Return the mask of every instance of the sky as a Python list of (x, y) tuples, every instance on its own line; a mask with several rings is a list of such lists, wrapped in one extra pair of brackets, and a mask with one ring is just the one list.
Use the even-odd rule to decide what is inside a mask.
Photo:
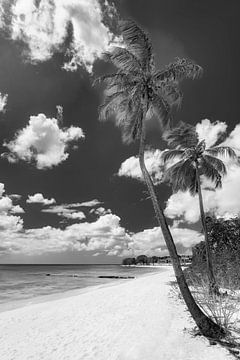
[[(118, 19), (133, 19), (147, 32), (153, 43), (156, 66), (162, 68), (177, 57), (190, 58), (203, 67), (204, 73), (201, 79), (184, 81), (181, 86), (184, 96), (182, 106), (175, 115), (175, 123), (182, 120), (195, 126), (200, 139), (206, 139), (207, 146), (212, 146), (216, 142), (231, 146), (238, 152), (240, 145), (240, 132), (238, 96), (239, 76), (239, 41), (238, 0), (199, 1), (195, 0), (122, 0), (117, 1), (81, 0), (0, 0), (0, 214), (0, 263), (120, 263), (123, 257), (142, 255), (167, 255), (165, 243), (156, 221), (146, 188), (142, 180), (137, 158), (138, 144), (122, 145), (120, 131), (114, 125), (114, 120), (104, 123), (98, 122), (98, 108), (102, 99), (102, 88), (92, 88), (93, 79), (114, 69), (102, 60), (102, 54), (121, 42), (116, 26)], [(161, 183), (161, 154), (165, 147), (157, 120), (148, 123), (146, 163), (156, 182), (158, 195), (167, 217), (179, 254), (191, 254), (191, 247), (202, 239), (197, 198), (191, 197), (189, 193), (172, 194), (171, 188)], [(227, 218), (240, 213), (240, 169), (235, 163), (227, 162), (228, 174), (223, 180), (223, 188), (216, 191), (209, 190), (209, 184), (203, 181), (205, 211)]]

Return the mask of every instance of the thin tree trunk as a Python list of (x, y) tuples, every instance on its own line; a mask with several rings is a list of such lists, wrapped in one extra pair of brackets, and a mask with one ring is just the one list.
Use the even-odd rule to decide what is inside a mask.
[(212, 259), (210, 245), (208, 240), (207, 229), (206, 221), (205, 216), (203, 204), (203, 199), (202, 195), (200, 177), (199, 173), (198, 162), (197, 161), (195, 162), (196, 168), (196, 177), (197, 181), (198, 191), (199, 204), (201, 221), (203, 229), (205, 242), (206, 253), (207, 269), (209, 281), (209, 293), (211, 294), (220, 295), (219, 289), (216, 283), (216, 280), (214, 275)]
[[(205, 336), (212, 338), (221, 338), (225, 335), (225, 331), (218, 325), (205, 315), (196, 303), (189, 289), (184, 275), (182, 270), (176, 248), (167, 223), (163, 211), (158, 202), (153, 183), (151, 178), (146, 168), (144, 159), (145, 141), (145, 131), (144, 120), (142, 123), (140, 138), (139, 159), (141, 170), (149, 192), (152, 202), (155, 213), (158, 223), (161, 228), (168, 250), (172, 260), (173, 267), (178, 285), (180, 289), (183, 298), (186, 304), (188, 309), (196, 323), (201, 333)], [(145, 119), (145, 116), (142, 117)]]

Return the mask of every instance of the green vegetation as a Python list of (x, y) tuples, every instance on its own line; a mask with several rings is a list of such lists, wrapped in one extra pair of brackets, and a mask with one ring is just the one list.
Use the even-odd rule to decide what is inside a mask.
[[(213, 263), (216, 276), (221, 286), (227, 289), (232, 290), (240, 289), (240, 241), (239, 243), (240, 235), (240, 218), (234, 218), (227, 220), (207, 216), (206, 219), (207, 229), (209, 244), (213, 258)], [(193, 255), (192, 262), (187, 271), (188, 274), (195, 278), (201, 278), (206, 277), (206, 249), (205, 242), (201, 242), (192, 248)]]
[[(149, 257), (145, 255), (140, 255), (136, 258), (124, 258), (122, 262), (122, 265), (129, 265), (127, 266), (134, 265), (149, 265), (162, 264), (166, 264), (171, 263), (171, 257), (169, 256), (151, 256)], [(178, 255), (180, 260), (181, 264), (190, 264), (192, 260), (192, 256), (190, 255)]]

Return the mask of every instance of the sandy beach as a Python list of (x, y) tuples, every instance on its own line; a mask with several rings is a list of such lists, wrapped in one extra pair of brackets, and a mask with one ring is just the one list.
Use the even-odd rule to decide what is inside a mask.
[(9, 311), (1, 312), (0, 317), (0, 360), (125, 360), (203, 360), (220, 360), (231, 359), (227, 351), (217, 345), (211, 347), (205, 338), (191, 336), (190, 331), (194, 326), (183, 304), (171, 291), (169, 281), (174, 279), (172, 268), (166, 267), (165, 271), (123, 282), (102, 287), (93, 287), (74, 295), (53, 300), (34, 304)]

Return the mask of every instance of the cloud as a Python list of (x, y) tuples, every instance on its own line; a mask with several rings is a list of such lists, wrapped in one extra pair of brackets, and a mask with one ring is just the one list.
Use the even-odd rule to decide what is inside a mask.
[(24, 209), (20, 206), (19, 205), (15, 205), (15, 207), (14, 205), (10, 211), (12, 214), (20, 214), (25, 213)]
[[(106, 24), (106, 17), (112, 22), (116, 9), (105, 1), (104, 12), (99, 0), (43, 0), (39, 1), (31, 0), (16, 0), (10, 7), (11, 18), (5, 23), (2, 15), (0, 25), (4, 26), (8, 26), (10, 34), (13, 40), (20, 40), (26, 44), (27, 48), (24, 53), (25, 58), (34, 63), (45, 61), (50, 59), (55, 52), (65, 51), (67, 37), (70, 43), (67, 50), (67, 55), (69, 59), (63, 66), (66, 70), (76, 70), (78, 66), (83, 66), (91, 73), (94, 61), (101, 56), (103, 52), (108, 50), (112, 43), (117, 40)], [(69, 28), (72, 36), (69, 37)]]
[(13, 200), (19, 200), (19, 196), (13, 195), (4, 195), (5, 191), (5, 187), (3, 183), (0, 183), (0, 214), (8, 216), (9, 213), (15, 214), (16, 213), (24, 213), (24, 211), (19, 205), (15, 205), (13, 204)]
[(98, 201), (100, 200), (94, 199), (89, 201), (78, 203), (67, 204), (63, 205), (67, 208), (71, 208), (84, 207), (92, 207), (100, 205), (102, 202)]
[[(131, 256), (134, 250), (134, 255), (139, 255), (142, 253), (149, 255), (162, 255), (167, 253), (166, 247), (160, 228), (149, 229), (133, 234), (129, 234), (127, 230), (120, 225), (121, 219), (117, 215), (112, 214), (111, 210), (99, 207), (89, 210), (99, 217), (93, 222), (87, 221), (84, 213), (80, 211), (76, 210), (75, 206), (81, 204), (97, 204), (97, 200), (87, 202), (52, 206), (47, 209), (43, 209), (42, 212), (49, 213), (54, 213), (58, 215), (76, 221), (63, 229), (48, 226), (32, 229), (24, 229), (23, 221), (20, 216), (13, 215), (19, 213), (25, 212), (19, 205), (13, 205), (11, 198), (4, 194), (4, 184), (0, 184), (0, 192), (2, 196), (0, 200), (0, 232), (1, 244), (0, 255), (11, 254), (38, 255), (46, 253), (56, 253), (68, 251), (77, 251), (90, 252), (96, 256), (101, 255)], [(190, 247), (201, 240), (201, 235), (195, 231), (188, 229), (184, 229), (173, 226), (171, 230), (176, 244), (181, 253), (189, 251)], [(54, 199), (45, 199), (42, 194), (38, 193), (28, 197), (27, 203), (40, 203), (44, 205), (50, 205), (54, 203)], [(86, 220), (79, 222), (75, 222), (78, 220)]]
[(0, 183), (0, 197), (2, 197), (5, 191), (5, 187), (3, 183)]
[[(0, 232), (3, 231), (8, 233), (11, 232), (13, 233), (21, 231), (23, 227), (23, 220), (18, 216), (13, 215), (11, 214), (20, 213), (24, 213), (24, 210), (18, 205), (14, 205), (11, 198), (9, 196), (5, 195), (4, 196), (5, 191), (4, 184), (0, 182)], [(1, 238), (1, 233), (0, 235), (0, 240)]]
[[(118, 216), (111, 214), (106, 214), (95, 221), (91, 223), (85, 222), (71, 225), (65, 228), (64, 230), (48, 226), (36, 229), (28, 229), (15, 233), (11, 231), (1, 231), (1, 246), (5, 249), (3, 253), (34, 255), (38, 255), (51, 252), (78, 251), (88, 251), (102, 253), (109, 255), (114, 253), (119, 255), (129, 240), (129, 236), (126, 232), (125, 229), (120, 226), (120, 219)], [(0, 218), (0, 225), (1, 223), (1, 216)]]
[(53, 118), (48, 118), (43, 114), (39, 114), (36, 116), (31, 116), (28, 125), (17, 133), (14, 139), (8, 143), (4, 142), (4, 146), (8, 148), (10, 152), (2, 154), (2, 156), (7, 158), (11, 162), (15, 162), (20, 159), (29, 162), (35, 162), (38, 169), (46, 169), (58, 165), (67, 159), (70, 154), (66, 151), (71, 143), (85, 137), (84, 136), (82, 129), (78, 127), (73, 127), (62, 129), (59, 126), (57, 119)]
[(103, 207), (98, 207), (100, 208), (93, 209), (89, 212), (91, 213), (99, 216), (101, 215), (110, 214), (111, 212), (111, 210), (110, 209), (106, 209)]
[(51, 205), (55, 203), (56, 202), (54, 198), (48, 199), (44, 198), (44, 196), (40, 193), (35, 193), (35, 194), (31, 196), (32, 195), (29, 195), (27, 200), (25, 201), (28, 203), (37, 203), (45, 205)]
[(4, 112), (6, 111), (6, 107), (8, 96), (7, 94), (2, 94), (0, 91), (0, 112)]
[(200, 141), (205, 139), (206, 143), (206, 146), (209, 147), (213, 146), (216, 142), (219, 139), (220, 135), (225, 133), (227, 128), (227, 124), (225, 122), (215, 121), (217, 122), (212, 122), (208, 119), (203, 119), (201, 122), (196, 125), (196, 130), (198, 134), (199, 138)]
[[(156, 255), (157, 256), (163, 256), (168, 254), (165, 241), (160, 228), (155, 226), (154, 228), (144, 230), (140, 232), (134, 234), (131, 238), (131, 240), (128, 245), (128, 250), (123, 251), (125, 256), (130, 256), (129, 254), (136, 256), (143, 254), (150, 256)], [(175, 243), (178, 251), (181, 254), (190, 252), (190, 248), (202, 240), (202, 234), (194, 230), (189, 229), (185, 228), (181, 228), (173, 226), (170, 229)]]
[(227, 146), (229, 146), (233, 148), (239, 157), (240, 155), (240, 124), (237, 124), (236, 126), (226, 139), (222, 144), (222, 145)]
[[(145, 164), (155, 183), (159, 183), (161, 181), (162, 175), (162, 167), (163, 163), (161, 157), (162, 152), (161, 151), (157, 149), (158, 150), (149, 150), (145, 151)], [(124, 161), (121, 165), (117, 175), (121, 176), (130, 177), (139, 180), (143, 180), (141, 171), (139, 163), (139, 158), (136, 156), (132, 156)]]
[(9, 197), (13, 200), (20, 200), (22, 196), (19, 194), (10, 194)]
[(1, 236), (1, 243), (3, 246), (3, 240), (5, 237), (5, 244), (8, 244), (8, 239), (10, 234), (17, 238), (18, 235), (21, 230), (22, 230), (23, 226), (23, 221), (20, 217), (20, 216), (11, 215), (6, 213), (0, 213), (0, 234), (4, 236)]
[(47, 209), (43, 209), (42, 212), (49, 213), (57, 214), (59, 216), (64, 217), (69, 219), (78, 220), (82, 220), (86, 218), (85, 214), (81, 211), (77, 211), (70, 208), (69, 209), (69, 205), (75, 205), (73, 204), (70, 204), (66, 205), (59, 205), (53, 206)]

